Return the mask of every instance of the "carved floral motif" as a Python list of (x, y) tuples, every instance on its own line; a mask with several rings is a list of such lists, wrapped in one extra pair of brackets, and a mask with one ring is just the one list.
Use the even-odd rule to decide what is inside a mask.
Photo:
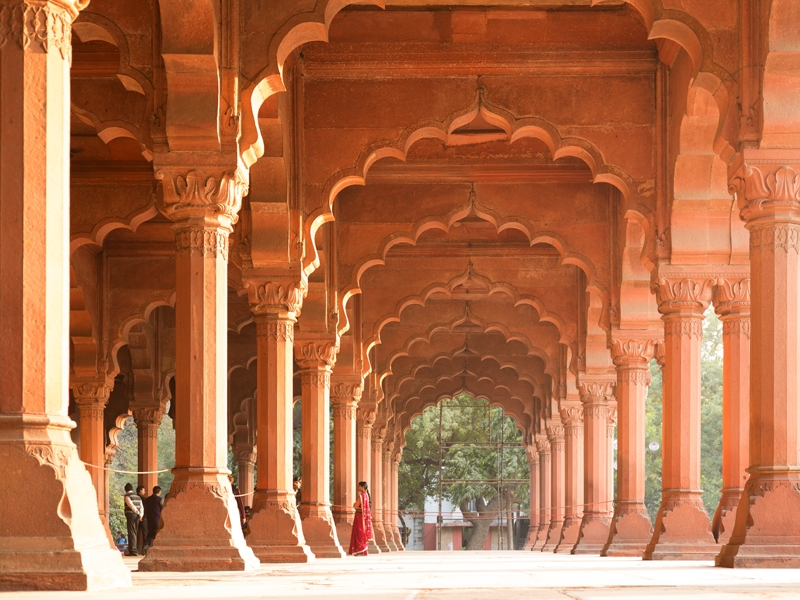
[(750, 247), (751, 255), (756, 254), (760, 254), (765, 251), (774, 253), (781, 251), (787, 254), (790, 250), (796, 253), (800, 253), (800, 225), (792, 224), (774, 224), (769, 226), (757, 227), (753, 227), (750, 232)]
[(798, 208), (797, 204), (800, 200), (800, 175), (791, 167), (783, 165), (765, 165), (761, 167), (749, 165), (744, 167), (743, 175), (733, 178), (730, 185), (730, 191), (737, 194), (744, 218), (749, 220), (767, 208), (776, 207), (791, 207)]
[(220, 224), (231, 227), (237, 220), (243, 196), (247, 194), (248, 188), (247, 180), (236, 170), (224, 172), (218, 177), (206, 175), (203, 171), (196, 169), (190, 170), (184, 175), (171, 172), (173, 169), (158, 169), (155, 174), (156, 179), (161, 180), (164, 193), (164, 198), (161, 208), (165, 215), (176, 221), (193, 216), (200, 212), (201, 215), (210, 212), (225, 217), (228, 222)]
[(292, 320), (280, 319), (256, 319), (257, 336), (266, 338), (279, 340), (284, 342), (293, 343), (294, 339), (294, 323)]
[(659, 277), (651, 286), (652, 291), (656, 294), (661, 313), (667, 313), (684, 308), (693, 308), (702, 313), (708, 306), (712, 298), (712, 293), (715, 282), (712, 278), (697, 279), (676, 277)]
[(333, 342), (323, 341), (324, 342), (311, 341), (301, 343), (299, 342), (294, 345), (294, 353), (300, 369), (319, 367), (332, 367), (335, 363), (336, 356), (339, 349), (338, 345)]
[(228, 251), (229, 243), (228, 234), (217, 229), (190, 228), (186, 229), (182, 229), (176, 232), (176, 249), (178, 253), (189, 252), (199, 252), (204, 257), (208, 255), (221, 256), (224, 260), (228, 261)]
[(363, 386), (359, 383), (350, 384), (342, 382), (338, 382), (331, 388), (331, 398), (338, 398), (343, 400), (352, 399), (357, 402), (361, 399), (363, 391)]
[(615, 383), (611, 381), (590, 381), (580, 381), (578, 386), (581, 397), (598, 398), (606, 400), (614, 396), (615, 390)]
[(26, 2), (20, 2), (12, 4), (5, 4), (0, 7), (0, 48), (4, 47), (9, 41), (13, 41), (22, 50), (38, 49), (43, 52), (48, 52), (51, 46), (56, 48), (64, 60), (71, 60), (71, 16), (64, 10), (53, 9), (50, 4)]
[(614, 363), (618, 365), (636, 361), (645, 364), (654, 356), (656, 346), (659, 340), (653, 339), (613, 339), (611, 345), (611, 352)]
[(250, 305), (254, 313), (260, 314), (279, 309), (294, 313), (298, 313), (302, 307), (302, 303), (308, 291), (308, 285), (302, 280), (292, 282), (285, 282), (267, 281), (263, 283), (256, 283), (251, 281), (247, 283)]
[(673, 317), (665, 320), (665, 334), (681, 337), (695, 337), (701, 340), (703, 335), (702, 326), (702, 317)]

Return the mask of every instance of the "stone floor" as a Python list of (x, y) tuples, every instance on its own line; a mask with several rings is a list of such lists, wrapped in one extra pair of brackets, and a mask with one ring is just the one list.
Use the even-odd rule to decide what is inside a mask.
[[(715, 568), (708, 562), (644, 562), (638, 559), (610, 558), (496, 551), (492, 552), (408, 552), (339, 560), (323, 559), (307, 565), (263, 565), (256, 573), (133, 573), (133, 588), (91, 593), (16, 593), (0, 594), (1, 599), (174, 600), (282, 598), (305, 599), (348, 599), (357, 596), (379, 600), (560, 599), (579, 600), (625, 598), (650, 599), (672, 598), (714, 600), (750, 598), (800, 598), (800, 570), (735, 570)], [(132, 569), (136, 568), (136, 559), (125, 559)]]

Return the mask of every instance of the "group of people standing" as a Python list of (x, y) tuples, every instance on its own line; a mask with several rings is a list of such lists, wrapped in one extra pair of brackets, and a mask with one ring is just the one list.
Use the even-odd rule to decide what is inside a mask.
[[(163, 503), (160, 486), (154, 486), (151, 496), (147, 496), (144, 486), (137, 487), (135, 491), (131, 483), (125, 484), (124, 509), (127, 525), (127, 548), (125, 556), (142, 556), (152, 545), (158, 531)], [(354, 504), (355, 514), (348, 554), (355, 556), (367, 556), (369, 542), (373, 540), (373, 534), (370, 507), (370, 495), (367, 482), (363, 481), (358, 483), (356, 502)], [(233, 481), (233, 477), (229, 476), (242, 527), (246, 532), (247, 512), (242, 499), (242, 495)], [(295, 478), (293, 485), (297, 505), (301, 500), (301, 479)]]
[(160, 522), (163, 501), (161, 497), (161, 487), (155, 485), (150, 496), (146, 496), (145, 486), (138, 486), (135, 491), (131, 483), (125, 484), (124, 509), (127, 525), (127, 538), (128, 544), (125, 556), (137, 556), (145, 553), (152, 544), (157, 534)]

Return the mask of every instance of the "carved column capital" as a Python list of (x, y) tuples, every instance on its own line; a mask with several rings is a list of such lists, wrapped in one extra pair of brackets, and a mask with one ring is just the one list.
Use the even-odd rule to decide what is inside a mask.
[(657, 298), (659, 310), (663, 315), (674, 314), (686, 314), (695, 315), (701, 318), (704, 312), (711, 302), (715, 279), (706, 277), (692, 277), (685, 275), (677, 274), (673, 276), (659, 276), (651, 283), (651, 288)]
[(304, 338), (299, 338), (295, 339), (294, 350), (295, 359), (301, 371), (325, 371), (329, 374), (334, 365), (339, 348), (337, 341), (334, 339), (318, 338), (320, 339)]
[(131, 409), (134, 420), (138, 428), (142, 428), (144, 426), (149, 426), (157, 428), (160, 424), (165, 411), (163, 406), (132, 406)]
[(583, 406), (571, 406), (567, 407), (563, 407), (559, 410), (563, 425), (567, 428), (569, 428), (583, 425), (584, 414), (583, 413)]
[(540, 456), (543, 455), (549, 455), (551, 450), (550, 440), (545, 439), (537, 439), (535, 443), (537, 452)]
[(299, 314), (304, 300), (308, 292), (308, 285), (304, 279), (274, 278), (247, 278), (246, 284), (251, 311), (256, 315), (275, 313), (288, 313), (293, 317)]
[(187, 221), (197, 222), (207, 228), (217, 227), (230, 234), (237, 220), (243, 197), (248, 191), (248, 178), (245, 171), (240, 167), (222, 167), (210, 165), (188, 167), (181, 165), (161, 165), (156, 167), (155, 178), (162, 182), (163, 197), (159, 202), (159, 208), (167, 217), (176, 222)]
[(612, 340), (610, 348), (614, 364), (618, 366), (641, 366), (645, 367), (654, 356), (656, 352), (656, 347), (659, 342), (657, 338), (617, 338)]
[(555, 423), (547, 426), (546, 429), (548, 440), (552, 445), (558, 442), (563, 442), (565, 435), (565, 429), (563, 425)]
[(615, 396), (616, 379), (605, 377), (596, 379), (587, 377), (582, 377), (578, 383), (578, 387), (581, 397), (581, 401), (585, 404), (600, 402), (606, 403)]
[(538, 452), (536, 448), (535, 443), (534, 443), (525, 447), (526, 452), (526, 456), (529, 466), (538, 465), (539, 459)]
[(727, 278), (720, 278), (717, 283), (715, 302), (715, 311), (721, 317), (733, 314), (738, 314), (749, 315), (750, 311), (751, 297), (751, 279), (748, 277), (739, 279)]
[(77, 404), (82, 407), (87, 405), (105, 407), (109, 399), (113, 386), (113, 381), (105, 378), (100, 380), (88, 381), (70, 381), (70, 387)]
[(257, 450), (255, 447), (251, 448), (247, 447), (233, 447), (233, 453), (234, 457), (237, 462), (247, 463), (251, 465), (255, 465), (257, 460)]
[(0, 49), (10, 42), (23, 51), (48, 53), (52, 49), (58, 51), (62, 59), (71, 61), (72, 52), (71, 33), (71, 24), (81, 10), (88, 5), (88, 0), (61, 0), (57, 1), (37, 0), (7, 2), (0, 6)]
[[(330, 395), (332, 403), (343, 403), (352, 402), (355, 407), (361, 400), (363, 392), (363, 386), (361, 382), (347, 382), (335, 380), (331, 389)], [(375, 417), (373, 415), (373, 423)], [(373, 414), (376, 412), (373, 410)]]
[[(800, 151), (793, 149), (766, 149), (744, 148), (729, 169), (729, 191), (736, 196), (742, 217), (747, 223), (749, 229), (754, 222), (764, 218), (769, 218), (800, 223)], [(783, 239), (758, 239), (758, 245), (774, 246), (787, 244), (797, 251), (799, 241), (796, 228), (789, 227), (782, 232), (788, 235)], [(751, 236), (751, 251), (753, 247), (753, 241)]]

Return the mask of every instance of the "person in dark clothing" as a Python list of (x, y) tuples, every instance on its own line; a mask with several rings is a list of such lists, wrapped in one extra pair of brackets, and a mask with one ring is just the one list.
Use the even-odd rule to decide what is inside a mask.
[(128, 550), (125, 554), (128, 556), (138, 556), (138, 538), (139, 522), (144, 518), (144, 512), (143, 503), (141, 497), (134, 493), (132, 484), (128, 483), (125, 486), (124, 509), (127, 525)]
[(242, 495), (235, 483), (232, 475), (228, 475), (229, 482), (230, 482), (233, 494), (235, 498), (240, 518), (240, 522), (243, 527), (246, 521), (246, 516), (244, 504)]
[(147, 535), (144, 547), (145, 552), (151, 547), (159, 529), (163, 501), (161, 497), (161, 486), (154, 486), (152, 493), (144, 502), (145, 520), (147, 524)]
[[(138, 539), (137, 537), (138, 546), (137, 548), (140, 554), (145, 554), (145, 546), (148, 535), (147, 522), (143, 514), (142, 518), (139, 522)], [(147, 497), (146, 488), (140, 485), (136, 489), (136, 494), (141, 498), (143, 507)]]
[(293, 480), (293, 491), (295, 492), (296, 502), (296, 506), (299, 508), (301, 502), (302, 494), (302, 489), (301, 491), (302, 483), (302, 479), (299, 477), (295, 477)]

